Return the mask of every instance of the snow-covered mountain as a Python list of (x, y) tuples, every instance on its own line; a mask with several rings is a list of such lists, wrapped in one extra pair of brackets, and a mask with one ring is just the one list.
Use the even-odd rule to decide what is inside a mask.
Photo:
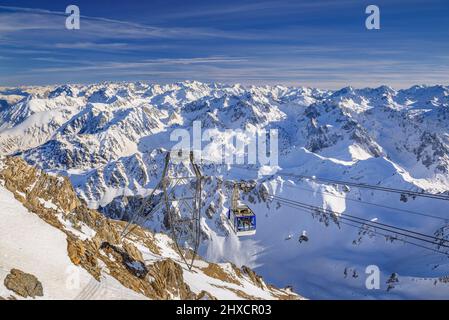
[[(204, 129), (216, 129), (216, 135), (226, 141), (227, 129), (279, 129), (279, 167), (285, 172), (421, 191), (447, 194), (449, 186), (449, 86), (416, 86), (398, 91), (388, 87), (356, 89), (350, 87), (335, 91), (298, 87), (209, 84), (189, 81), (165, 85), (142, 83), (108, 83), (46, 87), (3, 88), (0, 92), (0, 151), (5, 155), (19, 155), (29, 163), (50, 172), (68, 176), (79, 196), (93, 209), (98, 209), (109, 217), (126, 220), (141, 200), (159, 182), (165, 151), (171, 149), (170, 133), (177, 128), (192, 130), (192, 122), (200, 120)], [(245, 168), (205, 164), (201, 168), (208, 177), (204, 190), (205, 211), (202, 220), (203, 237), (200, 252), (207, 259), (251, 266), (270, 281), (279, 286), (291, 285), (304, 296), (312, 298), (418, 298), (447, 296), (449, 288), (442, 279), (448, 274), (447, 257), (396, 241), (390, 242), (355, 228), (323, 222), (318, 218), (266, 199), (261, 191), (266, 190), (273, 194), (322, 207), (338, 212), (355, 213), (361, 217), (429, 234), (445, 230), (448, 205), (445, 201), (406, 197), (400, 195), (353, 188), (349, 189), (295, 178), (287, 178), (281, 174), (266, 176), (259, 175), (252, 165)], [(227, 179), (255, 180), (257, 187), (242, 196), (258, 216), (258, 232), (253, 238), (238, 238), (229, 230), (225, 215), (229, 206), (229, 191), (223, 182)], [(381, 290), (366, 290), (364, 283), (366, 266), (374, 264), (380, 268), (383, 280)], [(163, 217), (155, 217), (145, 227), (164, 232)], [(386, 291), (386, 281), (393, 272), (399, 274), (399, 282), (393, 290)], [(311, 240), (299, 245), (297, 238), (305, 229)], [(134, 195), (127, 208), (121, 201), (124, 193)], [(410, 214), (410, 211), (443, 217), (439, 219)], [(354, 270), (353, 276), (347, 276), (347, 270)]]

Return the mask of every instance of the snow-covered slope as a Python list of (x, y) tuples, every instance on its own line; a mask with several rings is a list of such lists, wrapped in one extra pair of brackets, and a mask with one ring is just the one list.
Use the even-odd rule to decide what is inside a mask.
[[(0, 226), (1, 235), (0, 250), (1, 254), (0, 261), (0, 279), (4, 280), (12, 268), (23, 270), (36, 276), (41, 282), (44, 289), (44, 299), (73, 299), (82, 298), (84, 291), (91, 287), (96, 289), (89, 298), (114, 299), (144, 299), (145, 297), (119, 284), (114, 278), (105, 275), (98, 284), (90, 274), (82, 268), (73, 264), (67, 253), (67, 246), (66, 235), (27, 210), (19, 201), (14, 198), (14, 194), (0, 186), (0, 204), (2, 208), (2, 222)], [(8, 290), (2, 282), (0, 286), (0, 296), (5, 297), (16, 296), (13, 291)], [(71, 283), (70, 275), (74, 277), (75, 282)]]
[(21, 159), (10, 158), (1, 160), (0, 179), (0, 204), (1, 208), (0, 239), (0, 298), (32, 298), (20, 296), (20, 281), (14, 285), (7, 284), (6, 280), (13, 269), (32, 275), (41, 283), (43, 293), (35, 297), (41, 299), (223, 299), (295, 299), (299, 297), (288, 289), (280, 290), (268, 285), (250, 269), (245, 267), (241, 269), (230, 263), (214, 264), (198, 259), (191, 271), (184, 267), (171, 239), (167, 235), (153, 233), (137, 228), (125, 239), (120, 239), (118, 235), (124, 227), (123, 223), (108, 220), (95, 211), (87, 209), (77, 198), (68, 181), (61, 177), (48, 175), (27, 165)]
[[(277, 203), (271, 203), (261, 195), (261, 189), (268, 189), (270, 193), (291, 199), (429, 234), (433, 234), (446, 225), (448, 206), (446, 202), (352, 188), (347, 191), (338, 186), (285, 177), (282, 172), (336, 179), (418, 191), (440, 193), (449, 191), (449, 86), (417, 86), (401, 90), (386, 87), (358, 89), (350, 87), (335, 91), (299, 87), (222, 85), (188, 81), (165, 85), (138, 83), (110, 83), (5, 89), (0, 92), (0, 137), (2, 154), (17, 154), (28, 162), (47, 171), (68, 176), (78, 194), (88, 205), (113, 218), (126, 220), (141, 200), (159, 181), (164, 157), (163, 151), (175, 144), (168, 137), (176, 127), (191, 130), (193, 121), (200, 120), (203, 128), (216, 129), (216, 136), (227, 139), (226, 129), (279, 129), (279, 164), (281, 172), (273, 176), (261, 176), (251, 169), (203, 164), (202, 169), (209, 178), (204, 189), (205, 211), (202, 219), (203, 239), (200, 254), (215, 261), (249, 265), (279, 286), (291, 285), (305, 296), (312, 298), (409, 298), (442, 297), (449, 293), (449, 288), (443, 280), (448, 271), (447, 258), (397, 241), (390, 242), (347, 226), (320, 222), (318, 218)], [(251, 179), (256, 181), (257, 188), (242, 196), (258, 215), (258, 232), (253, 238), (237, 239), (225, 221), (230, 192), (221, 181), (228, 179)], [(382, 273), (382, 289), (367, 291), (364, 285), (364, 269), (371, 264), (378, 265)], [(400, 281), (393, 290), (386, 291), (386, 281), (393, 271), (400, 275)], [(155, 217), (146, 227), (165, 232), (161, 217)], [(298, 245), (297, 238), (304, 229), (309, 233), (310, 241)], [(121, 202), (124, 193), (136, 196), (126, 209)], [(438, 219), (408, 213), (404, 210), (443, 217)], [(346, 277), (344, 270), (357, 270), (357, 277)]]

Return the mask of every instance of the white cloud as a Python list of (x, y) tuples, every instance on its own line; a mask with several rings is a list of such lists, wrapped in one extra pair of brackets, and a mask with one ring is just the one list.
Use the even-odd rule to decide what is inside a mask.
[[(98, 17), (94, 17), (81, 15), (81, 29), (75, 32), (71, 32), (70, 36), (76, 36), (81, 38), (97, 40), (100, 39), (142, 39), (157, 38), (162, 39), (179, 38), (179, 39), (212, 37), (227, 38), (238, 38), (242, 36), (237, 33), (226, 32), (210, 28), (190, 28), (168, 27), (157, 27), (139, 23)], [(61, 32), (67, 36), (69, 31), (65, 29), (65, 13), (38, 9), (0, 6), (3, 12), (0, 11), (0, 36), (12, 34), (16, 37), (20, 32), (34, 30), (44, 30), (49, 34), (46, 36), (61, 36)], [(58, 32), (50, 35), (49, 31)]]

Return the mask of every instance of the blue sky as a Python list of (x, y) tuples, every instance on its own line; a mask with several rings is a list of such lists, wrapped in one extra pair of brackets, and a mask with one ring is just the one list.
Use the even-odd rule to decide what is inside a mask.
[[(272, 1), (153, 0), (149, 1), (0, 1), (0, 86), (69, 83), (89, 83), (101, 81), (128, 81), (141, 80), (164, 83), (186, 80), (213, 81), (228, 83), (301, 85), (332, 89), (350, 85), (356, 87), (375, 86), (386, 84), (397, 88), (408, 87), (414, 84), (449, 84), (449, 0), (369, 1), (358, 0)], [(365, 7), (370, 4), (379, 5), (381, 12), (381, 29), (368, 31), (365, 27)], [(81, 12), (81, 30), (65, 30), (65, 7), (70, 4), (78, 5)]]

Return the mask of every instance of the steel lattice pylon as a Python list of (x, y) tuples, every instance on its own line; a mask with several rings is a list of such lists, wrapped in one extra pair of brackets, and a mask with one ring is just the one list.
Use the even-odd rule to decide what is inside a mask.
[(202, 188), (203, 176), (197, 163), (195, 163), (193, 152), (189, 152), (188, 156), (180, 151), (176, 151), (176, 159), (172, 159), (170, 152), (167, 152), (163, 169), (161, 179), (151, 193), (143, 202), (137, 213), (133, 215), (122, 233), (122, 237), (126, 237), (132, 230), (128, 229), (133, 223), (137, 224), (144, 225), (147, 220), (158, 211), (162, 211), (164, 218), (164, 223), (174, 241), (177, 250), (187, 267), (191, 269), (195, 260), (200, 242), (200, 220), (202, 208)]
[[(165, 208), (165, 212), (168, 216), (169, 228), (177, 249), (182, 258), (188, 267), (191, 268), (196, 257), (200, 241), (200, 222), (202, 199), (201, 200), (202, 188), (202, 175), (198, 165), (194, 162), (193, 152), (190, 152), (188, 160), (175, 164), (174, 168), (170, 168), (171, 162), (171, 155), (169, 151), (166, 157), (162, 181), (162, 185)], [(176, 187), (183, 183), (186, 184), (179, 195), (176, 191)], [(190, 168), (186, 166), (186, 161)], [(181, 246), (188, 247), (183, 249)], [(192, 170), (194, 175), (192, 176)]]

